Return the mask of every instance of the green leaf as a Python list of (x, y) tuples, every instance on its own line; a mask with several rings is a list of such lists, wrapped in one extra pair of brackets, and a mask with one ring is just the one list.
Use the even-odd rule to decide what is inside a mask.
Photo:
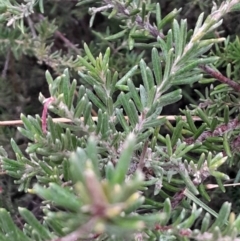
[(146, 142), (147, 139), (148, 141), (149, 135), (150, 137), (153, 133), (154, 129), (150, 128), (150, 129), (140, 135), (138, 135), (137, 140), (136, 142), (141, 144), (141, 142)]
[(125, 34), (128, 30), (129, 29), (125, 29), (113, 35), (111, 35), (109, 36), (104, 38), (105, 40), (110, 41), (118, 39), (124, 36), (125, 36)]
[[(174, 74), (176, 77), (179, 76), (183, 75), (183, 74), (187, 73), (197, 67), (198, 65), (203, 64), (210, 64), (208, 63), (212, 61), (212, 60), (212, 58), (202, 58), (200, 59), (201, 58), (191, 61), (188, 63), (185, 62), (184, 67), (183, 65), (181, 69), (180, 67)], [(213, 59), (215, 62), (216, 60), (216, 58)]]
[(198, 217), (199, 217), (202, 212), (202, 209), (201, 208), (197, 210), (196, 211), (196, 206), (197, 205), (193, 204), (192, 212), (190, 216), (191, 217), (186, 218), (182, 223), (177, 226), (182, 229), (186, 229), (191, 228), (194, 223)]
[(59, 236), (64, 236), (65, 234), (63, 230), (62, 231), (62, 226), (60, 221), (58, 220), (56, 219), (58, 218), (52, 219), (48, 217), (45, 217), (44, 222), (45, 220), (46, 225), (52, 230)]
[(121, 184), (125, 181), (125, 177), (127, 173), (132, 157), (133, 151), (134, 151), (135, 141), (136, 141), (135, 138), (134, 134), (131, 133), (127, 138), (124, 144), (122, 153), (118, 161), (114, 172), (114, 176), (111, 184), (113, 185), (116, 184)]
[(108, 19), (110, 19), (115, 16), (118, 12), (116, 8), (113, 8), (111, 13), (109, 14)]
[(138, 116), (136, 108), (132, 101), (127, 101), (127, 99), (124, 93), (122, 91), (120, 95), (121, 96), (119, 96), (123, 107), (129, 119), (131, 124), (134, 126), (137, 124), (138, 120)]
[(89, 23), (89, 27), (92, 28), (93, 26), (93, 25), (95, 18), (96, 14), (93, 14), (90, 19)]
[[(169, 77), (171, 73), (171, 69), (173, 64), (174, 54), (173, 56), (174, 50), (172, 47), (168, 52), (166, 56), (167, 56), (166, 59), (166, 63), (164, 71), (164, 74), (163, 78), (164, 82), (168, 81), (169, 81)], [(165, 91), (166, 86), (165, 88), (166, 85), (166, 83), (164, 83), (165, 85), (163, 88)], [(169, 37), (169, 34), (168, 35)]]
[(192, 117), (190, 113), (191, 112), (187, 110), (185, 113), (187, 120), (188, 126), (189, 124), (190, 130), (194, 133), (198, 132), (197, 131), (197, 129), (195, 125)]
[(38, 163), (39, 165), (46, 174), (50, 176), (53, 175), (53, 171), (52, 168), (45, 162), (41, 161)]
[[(61, 134), (63, 130), (62, 129), (59, 125), (58, 123), (54, 123), (51, 117), (48, 117), (47, 124), (48, 124), (49, 132), (48, 134), (47, 132), (47, 139), (50, 135), (50, 144), (51, 142), (56, 143), (54, 142), (58, 139), (60, 139)], [(39, 146), (42, 147), (42, 146), (43, 145)]]
[(101, 110), (106, 111), (106, 107), (105, 106), (98, 97), (94, 94), (93, 93), (92, 91), (87, 89), (86, 92), (88, 97), (92, 102), (98, 109), (103, 109)]
[(197, 108), (197, 110), (196, 111), (200, 118), (210, 127), (211, 127), (211, 123), (208, 117), (203, 111), (201, 108)]
[(200, 170), (204, 164), (206, 160), (206, 155), (203, 153), (202, 153), (197, 163), (197, 169)]
[(117, 108), (115, 111), (116, 111), (116, 116), (119, 122), (126, 133), (129, 133), (130, 132), (130, 128), (125, 118), (124, 117), (123, 113), (121, 112), (123, 111)]
[(75, 78), (72, 83), (70, 88), (69, 93), (68, 104), (67, 102), (68, 109), (71, 109), (71, 107), (73, 103), (75, 93), (77, 84), (77, 82)]
[(195, 26), (193, 34), (194, 35), (199, 31), (200, 27), (202, 27), (204, 17), (204, 13), (201, 13), (198, 18), (196, 23)]
[(169, 157), (171, 157), (173, 153), (173, 151), (171, 141), (170, 136), (171, 135), (167, 134), (165, 140), (167, 149), (167, 153)]
[(207, 192), (203, 183), (202, 182), (199, 186), (199, 192), (201, 196), (205, 198), (206, 201), (210, 202), (211, 200), (211, 199)]
[(143, 129), (153, 128), (163, 126), (161, 125), (165, 124), (166, 120), (165, 118), (155, 119), (148, 118), (150, 119), (148, 120), (146, 120), (143, 125)]
[[(0, 216), (1, 226), (1, 230), (4, 230), (4, 234), (5, 232), (7, 236), (9, 236), (10, 239), (13, 240), (12, 238), (17, 238), (19, 233), (18, 230), (17, 226), (14, 223), (10, 215), (5, 209), (1, 208), (0, 209)], [(23, 232), (21, 236), (24, 237)], [(28, 237), (27, 240), (29, 240)]]
[[(142, 78), (144, 85), (145, 88), (147, 93), (148, 93), (150, 89), (149, 82), (146, 71), (147, 66), (145, 62), (143, 61), (145, 60), (141, 60), (140, 63), (140, 67)], [(151, 85), (153, 85), (152, 83)]]
[(21, 162), (19, 162), (15, 160), (7, 158), (4, 157), (3, 160), (3, 164), (6, 169), (10, 169), (8, 168), (15, 169), (16, 171), (20, 170), (24, 170), (25, 168), (25, 164)]
[(61, 77), (60, 88), (62, 94), (63, 92), (64, 96), (64, 101), (66, 105), (69, 103), (69, 81), (70, 83), (69, 77), (69, 73), (67, 68), (66, 70), (65, 68), (64, 73)]
[(148, 99), (148, 95), (145, 88), (143, 87), (145, 86), (140, 85), (139, 89), (140, 91), (140, 97), (143, 108), (144, 107), (148, 106), (147, 105)]
[(86, 69), (90, 71), (92, 73), (96, 73), (96, 72), (95, 68), (82, 57), (80, 56), (78, 56), (78, 62), (85, 67), (86, 67)]
[(96, 129), (95, 131), (97, 135), (98, 134), (100, 133), (103, 122), (103, 113), (101, 109), (99, 109), (98, 112), (98, 117)]
[(201, 233), (207, 232), (207, 231), (209, 228), (210, 223), (211, 219), (211, 217), (209, 213), (207, 212), (204, 216), (201, 226)]
[(153, 70), (155, 78), (155, 82), (156, 80), (157, 85), (160, 85), (162, 81), (162, 70), (161, 61), (159, 55), (159, 54), (156, 48), (153, 48), (152, 51), (152, 58)]
[(194, 75), (190, 77), (183, 78), (182, 79), (180, 75), (177, 79), (176, 77), (176, 80), (171, 81), (171, 83), (173, 86), (176, 85), (187, 85), (185, 84), (191, 85), (196, 82), (197, 82), (202, 79), (203, 75), (201, 74), (197, 75)]
[(102, 116), (102, 122), (101, 129), (102, 139), (105, 139), (109, 138), (110, 127), (109, 126), (109, 116), (105, 111)]
[(184, 123), (181, 119), (177, 124), (177, 125), (174, 130), (171, 140), (172, 146), (175, 146), (177, 142), (177, 140), (181, 138), (182, 134), (182, 129), (184, 125)]
[(161, 225), (164, 225), (162, 226), (166, 225), (171, 217), (172, 208), (171, 207), (171, 202), (169, 198), (168, 198), (164, 201), (164, 205), (163, 210), (164, 214), (166, 214), (166, 219), (165, 217), (164, 221), (161, 222)]
[(112, 162), (108, 162), (106, 166), (105, 164), (105, 167), (106, 179), (111, 182), (112, 182), (113, 178), (114, 178), (115, 170), (114, 172), (114, 167)]
[(80, 182), (85, 183), (84, 173), (83, 173), (85, 168), (86, 162), (88, 158), (86, 154), (82, 148), (78, 147), (74, 153), (73, 152), (70, 158), (70, 169), (73, 179), (73, 180), (78, 181), (82, 181)]
[(93, 165), (94, 170), (95, 174), (97, 174), (98, 178), (100, 176), (99, 169), (99, 163), (97, 149), (97, 144), (93, 136), (89, 136), (91, 137), (88, 140), (88, 142), (86, 148), (86, 153), (90, 160)]
[(53, 83), (53, 79), (49, 71), (47, 70), (45, 74), (45, 77), (48, 83), (48, 85), (54, 84)]
[(110, 96), (112, 96), (112, 95), (116, 89), (116, 85), (118, 78), (118, 73), (116, 70), (113, 75), (112, 80), (110, 92)]
[(53, 237), (53, 235), (51, 235), (50, 231), (45, 228), (35, 217), (30, 211), (25, 208), (18, 207), (20, 208), (18, 208), (20, 214), (24, 219), (38, 234), (42, 239), (47, 240), (51, 240)]
[(191, 190), (185, 189), (184, 194), (191, 200), (195, 203), (197, 204), (211, 214), (215, 217), (217, 218), (218, 216), (218, 214), (212, 209), (207, 205), (200, 200), (200, 199), (195, 196), (194, 195), (194, 194), (189, 191)]
[(213, 231), (215, 227), (219, 227), (220, 228), (224, 225), (228, 223), (228, 219), (231, 209), (231, 204), (229, 202), (225, 202), (222, 206), (219, 212), (217, 219), (212, 225), (209, 230), (209, 232), (212, 232)]
[(83, 74), (85, 73), (78, 72), (79, 76), (83, 79), (80, 80), (88, 86), (89, 85), (93, 86), (95, 85), (99, 85), (99, 80), (98, 78), (94, 78), (94, 77), (88, 74)]
[(161, 7), (159, 3), (156, 3), (156, 22), (157, 26), (159, 26), (161, 21)]
[(231, 149), (229, 143), (230, 142), (229, 139), (228, 133), (224, 133), (223, 138), (223, 143), (224, 149), (228, 157), (232, 157)]
[(229, 123), (229, 115), (230, 117), (229, 112), (229, 107), (226, 105), (224, 108), (224, 123), (227, 124)]
[(219, 153), (211, 160), (209, 165), (211, 170), (215, 170), (222, 165), (226, 161), (228, 157), (225, 156), (224, 158), (223, 155), (221, 152)]
[(110, 70), (108, 69), (107, 68), (106, 75), (106, 88), (107, 90), (111, 90), (112, 88), (112, 75)]
[(136, 65), (130, 69), (118, 82), (117, 80), (116, 86), (117, 86), (121, 85), (126, 84), (127, 80), (133, 76), (138, 68), (138, 65)]
[(47, 200), (54, 202), (54, 204), (60, 207), (62, 207), (75, 212), (79, 210), (81, 206), (81, 203), (79, 199), (72, 193), (65, 188), (60, 186), (55, 183), (50, 183), (48, 188), (47, 189), (40, 186), (41, 185), (36, 184), (33, 189), (39, 196)]
[(96, 61), (89, 48), (87, 44), (85, 42), (84, 45), (84, 49), (86, 54), (88, 58), (92, 64), (92, 65), (96, 66)]
[[(147, 107), (151, 109), (150, 110), (149, 112), (154, 110), (159, 107), (159, 102), (156, 101), (156, 103), (154, 103), (156, 95), (157, 89), (156, 85), (155, 87), (154, 85), (149, 91), (147, 94), (148, 96), (147, 103)], [(147, 115), (149, 116), (150, 114), (148, 113)]]
[(71, 180), (70, 177), (71, 177), (70, 174), (70, 167), (69, 160), (65, 159), (64, 158), (63, 165), (63, 173), (64, 179), (66, 182)]
[(132, 80), (129, 79), (127, 82), (129, 89), (129, 91), (134, 102), (139, 112), (142, 112), (143, 111), (143, 107), (141, 101), (141, 100), (138, 93), (136, 88), (133, 83)]
[(183, 49), (182, 42), (183, 40), (181, 38), (180, 28), (178, 23), (176, 19), (174, 19), (173, 22), (172, 26), (173, 32), (174, 41), (175, 45), (175, 53), (176, 57), (180, 57), (182, 54)]
[(43, 0), (39, 0), (39, 8), (41, 13), (44, 14), (44, 7)]
[(92, 120), (91, 117), (92, 103), (89, 102), (86, 106), (86, 110), (85, 108), (83, 116), (84, 118), (84, 125), (88, 125), (86, 124), (88, 123)]
[(82, 98), (86, 92), (85, 86), (81, 85), (80, 87), (79, 85), (78, 95), (78, 99), (77, 97), (78, 100), (82, 99)]
[(207, 126), (206, 122), (205, 124), (204, 122), (197, 130), (194, 134), (193, 138), (194, 138), (196, 141), (198, 137), (206, 130)]
[(101, 101), (106, 105), (107, 101), (106, 90), (105, 91), (103, 87), (98, 85), (95, 85), (93, 86), (94, 90)]
[(190, 191), (194, 193), (192, 194), (198, 195), (199, 193), (196, 187), (193, 183), (186, 169), (184, 167), (184, 170), (181, 170), (179, 174), (180, 174), (182, 179), (184, 180), (185, 184)]
[(191, 151), (191, 150), (195, 148), (195, 146), (193, 143), (192, 145), (184, 146), (184, 149), (178, 152), (180, 153), (176, 154), (177, 150), (176, 150), (175, 154), (177, 157), (178, 158), (184, 157), (185, 155), (186, 154)]
[(173, 20), (178, 14), (181, 10), (182, 9), (176, 10), (178, 9), (175, 9), (172, 11), (163, 18), (157, 26), (159, 30), (163, 28), (166, 24), (172, 22)]
[(132, 119), (131, 123), (134, 125), (136, 125), (138, 122), (138, 113), (135, 105), (133, 101), (130, 99), (128, 102), (130, 110), (131, 110), (131, 114), (132, 115), (128, 116), (130, 120)]
[(144, 2), (142, 2), (141, 9), (141, 15), (142, 19), (144, 19), (146, 14), (146, 3)]
[(31, 123), (27, 117), (23, 114), (20, 115), (22, 116), (20, 116), (25, 128), (30, 131), (34, 130), (33, 129), (33, 127)]
[(168, 51), (167, 44), (166, 43), (162, 38), (158, 37), (157, 40), (158, 43), (160, 47), (162, 54), (162, 56), (164, 60), (165, 62), (167, 57)]
[(161, 107), (175, 103), (181, 99), (182, 97), (182, 91), (181, 89), (177, 89), (177, 90), (170, 92), (161, 96), (158, 100), (159, 103)]
[(17, 154), (21, 156), (23, 156), (23, 154), (19, 147), (17, 145), (15, 141), (11, 138), (11, 144), (12, 148), (16, 155)]

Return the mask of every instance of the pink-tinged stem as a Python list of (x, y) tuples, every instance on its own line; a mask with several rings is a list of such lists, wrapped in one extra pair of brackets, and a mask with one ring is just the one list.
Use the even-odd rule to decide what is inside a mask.
[(199, 65), (199, 67), (214, 78), (221, 82), (226, 84), (234, 89), (235, 91), (240, 92), (240, 84), (239, 84), (236, 82), (226, 77), (220, 73), (216, 71), (210, 67), (206, 65)]
[(48, 106), (55, 100), (53, 99), (55, 98), (51, 97), (46, 99), (45, 98), (44, 105), (42, 113), (42, 130), (44, 134), (47, 132), (47, 120)]

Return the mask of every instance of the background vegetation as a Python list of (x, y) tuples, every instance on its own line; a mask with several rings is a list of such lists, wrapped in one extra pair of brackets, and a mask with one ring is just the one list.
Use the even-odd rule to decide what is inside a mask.
[[(233, 218), (239, 214), (239, 192), (237, 187), (226, 187), (222, 185), (240, 181), (238, 128), (239, 98), (238, 90), (240, 62), (239, 21), (238, 0), (234, 6), (237, 10), (221, 12), (224, 21), (219, 25), (221, 17), (215, 21), (218, 26), (210, 21), (211, 31), (204, 29), (203, 34), (189, 58), (183, 58), (184, 49), (193, 33), (187, 31), (189, 35), (169, 61), (171, 42), (177, 50), (177, 39), (182, 40), (185, 26), (181, 19), (187, 19), (187, 30), (194, 29), (200, 33), (201, 19), (211, 15), (212, 1), (199, 1), (195, 0), (181, 1), (57, 1), (18, 1), (0, 1), (0, 63), (1, 67), (0, 90), (0, 108), (1, 120), (15, 120), (22, 116), (25, 126), (17, 132), (16, 127), (1, 126), (0, 130), (2, 165), (1, 185), (2, 192), (0, 197), (1, 207), (6, 209), (21, 230), (24, 226), (26, 237), (16, 232), (20, 241), (27, 237), (31, 240), (78, 240), (76, 239), (56, 239), (74, 231), (86, 221), (91, 227), (93, 219), (88, 220), (88, 214), (77, 212), (83, 205), (75, 200), (79, 193), (86, 198), (84, 202), (101, 196), (101, 178), (106, 177), (109, 181), (123, 186), (122, 192), (129, 191), (129, 196), (124, 196), (116, 200), (109, 194), (109, 200), (117, 206), (119, 200), (128, 203), (121, 209), (127, 209), (126, 219), (117, 217), (119, 211), (103, 206), (112, 214), (103, 223), (99, 223), (89, 239), (96, 240), (130, 240), (129, 236), (118, 239), (128, 225), (130, 230), (137, 230), (132, 240), (183, 240), (188, 237), (200, 240), (212, 240), (223, 236), (236, 238), (239, 233), (236, 229), (239, 218)], [(143, 129), (133, 115), (128, 124), (120, 118), (131, 113), (125, 101), (131, 98), (138, 114), (143, 113), (143, 97), (129, 96), (127, 92), (134, 89), (139, 93), (140, 85), (144, 86), (148, 94), (148, 109), (151, 105), (150, 88), (147, 84), (153, 75), (156, 82), (158, 75), (154, 61), (162, 62), (163, 79), (175, 81), (171, 86), (166, 84), (166, 99), (162, 99), (162, 110), (149, 111), (149, 123)], [(58, 104), (63, 102), (76, 115), (87, 117), (98, 116), (101, 108), (103, 122), (110, 122), (110, 116), (117, 113), (117, 109), (125, 109), (119, 116), (115, 127), (105, 126), (97, 127), (91, 122), (82, 125), (75, 121), (76, 128), (66, 124), (54, 125), (49, 119), (48, 124), (50, 134), (46, 137), (47, 143), (43, 141), (45, 134), (41, 132), (39, 116), (34, 120), (25, 116), (42, 115), (44, 99), (50, 96), (54, 97), (56, 101), (51, 108), (51, 117), (71, 117), (64, 107)], [(108, 135), (115, 139), (112, 145), (121, 153), (115, 155), (116, 160), (124, 160), (135, 153), (125, 167), (118, 166), (112, 156), (106, 151), (109, 147), (106, 140)], [(107, 87), (112, 97), (104, 102), (102, 86), (96, 76), (100, 76), (105, 70), (112, 73)], [(86, 174), (96, 177), (94, 190), (87, 191), (80, 186), (75, 197), (70, 182), (80, 182), (89, 188)], [(186, 115), (187, 121), (186, 127), (180, 119), (175, 122), (153, 121), (159, 115)], [(78, 173), (65, 166), (69, 156), (59, 149), (75, 151), (77, 146), (82, 147), (70, 158)], [(136, 203), (136, 197), (129, 201), (132, 193), (138, 195), (140, 189), (148, 201)], [(64, 135), (77, 142), (70, 147), (56, 142), (57, 137), (64, 143)], [(94, 128), (98, 129), (100, 146), (88, 137)], [(118, 173), (125, 174), (132, 180), (130, 187), (124, 185), (123, 177), (111, 178)], [(30, 226), (35, 221), (26, 210), (30, 210), (44, 225), (36, 229), (37, 225)], [(188, 232), (190, 227), (206, 231), (211, 237)], [(163, 39), (172, 27), (174, 36), (168, 38), (166, 47), (158, 38)], [(171, 77), (171, 73), (166, 74), (168, 65), (172, 68), (174, 62), (178, 75)], [(155, 227), (145, 232), (141, 232), (141, 221)], [(138, 173), (132, 178), (142, 157), (146, 163), (141, 163), (142, 174)], [(206, 177), (202, 174), (205, 160), (211, 170)], [(235, 87), (226, 82), (220, 83), (224, 75), (236, 83)], [(185, 207), (188, 216), (178, 221), (177, 217)], [(180, 160), (185, 167), (184, 172), (172, 164)], [(130, 215), (132, 210), (139, 214), (149, 214), (138, 219)], [(86, 103), (78, 105), (86, 94), (93, 104)], [(50, 193), (58, 193), (63, 201), (58, 203)], [(62, 229), (64, 219), (69, 220), (69, 229)], [(206, 184), (217, 184), (219, 188), (207, 189)], [(215, 223), (204, 213), (210, 213), (212, 217), (219, 217)], [(55, 144), (51, 151), (45, 148), (51, 141)], [(26, 164), (37, 169), (36, 173), (27, 170)], [(72, 198), (73, 202), (67, 205), (63, 196)], [(11, 229), (7, 227), (1, 229), (3, 234), (9, 234)], [(91, 93), (101, 99), (96, 102), (89, 97)], [(185, 64), (188, 68), (184, 74), (178, 72)], [(3, 222), (8, 215), (2, 210), (0, 215)], [(163, 216), (156, 217), (156, 210), (163, 210)], [(185, 63), (177, 65), (178, 54)], [(182, 195), (186, 186), (191, 192), (185, 193), (186, 201)], [(136, 140), (127, 134), (136, 131)], [(78, 171), (76, 163), (79, 159), (83, 160)], [(70, 186), (64, 191), (55, 185)], [(92, 162), (88, 164), (86, 156), (91, 154)], [(31, 166), (29, 160), (36, 163), (41, 159), (42, 163)], [(94, 154), (100, 158), (100, 166), (96, 168), (97, 159)], [(106, 184), (104, 188), (110, 192), (113, 187)], [(125, 11), (130, 9), (132, 18), (128, 17)], [(193, 174), (200, 171), (199, 181)], [(162, 164), (168, 160), (172, 161), (170, 166)], [(216, 9), (224, 1), (216, 1)], [(107, 233), (100, 224), (107, 225)], [(199, 122), (194, 122), (195, 115), (199, 118)], [(26, 179), (20, 178), (29, 172)], [(139, 69), (134, 69), (134, 65), (140, 65)], [(59, 223), (55, 223), (53, 219), (60, 219)], [(220, 223), (221, 215), (226, 216)], [(161, 86), (160, 81), (153, 86)], [(67, 98), (60, 97), (63, 92)], [(23, 158), (29, 154), (31, 159)], [(16, 158), (20, 164), (13, 163)], [(202, 214), (199, 207), (205, 209)], [(83, 109), (91, 110), (88, 114)], [(161, 163), (160, 167), (153, 161)], [(226, 218), (232, 226), (227, 225)], [(57, 154), (61, 154), (62, 162)], [(188, 150), (186, 144), (192, 147)], [(91, 78), (85, 77), (90, 73)], [(116, 234), (115, 238), (109, 234)], [(196, 64), (191, 66), (191, 61)]]

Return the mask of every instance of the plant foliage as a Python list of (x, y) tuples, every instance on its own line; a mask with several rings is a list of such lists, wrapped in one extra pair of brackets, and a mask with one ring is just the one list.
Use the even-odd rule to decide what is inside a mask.
[[(76, 55), (70, 51), (65, 54), (58, 51), (50, 53), (52, 36), (57, 31), (56, 22), (43, 17), (45, 6), (43, 1), (28, 0), (23, 3), (0, 1), (2, 32), (6, 39), (0, 46), (2, 53), (10, 48), (16, 58), (23, 54), (35, 56), (40, 63), (45, 62), (52, 70), (45, 73), (50, 97), (40, 93), (39, 99), (43, 106), (42, 117), (20, 114), (24, 126), (17, 129), (29, 142), (23, 151), (12, 137), (11, 145), (16, 157), (10, 157), (4, 148), (0, 149), (0, 158), (2, 170), (8, 175), (14, 178), (19, 190), (41, 198), (42, 219), (37, 217), (25, 207), (18, 207), (19, 214), (25, 223), (23, 227), (18, 227), (12, 218), (10, 210), (0, 208), (0, 239), (4, 241), (46, 240), (59, 241), (88, 240), (239, 240), (240, 230), (240, 216), (231, 211), (231, 203), (225, 202), (219, 210), (214, 210), (208, 205), (211, 198), (208, 191), (210, 179), (218, 184), (221, 191), (225, 191), (225, 182), (230, 179), (221, 167), (225, 165), (235, 165), (239, 151), (238, 88), (234, 66), (238, 65), (237, 58), (238, 39), (229, 44), (227, 39), (213, 35), (221, 25), (225, 15), (238, 9), (240, 2), (236, 0), (226, 0), (219, 5), (214, 4), (209, 15), (200, 14), (193, 30), (188, 28), (187, 20), (178, 20), (179, 10), (175, 9), (163, 17), (160, 4), (148, 1), (131, 1), (105, 0), (98, 3), (94, 1), (78, 1), (75, 7), (80, 11), (80, 7), (88, 5), (91, 16), (90, 27), (99, 13), (106, 17), (119, 23), (118, 31), (112, 33), (108, 28), (105, 34), (94, 32), (100, 42), (101, 49), (106, 48), (97, 53), (97, 48), (84, 42), (82, 50), (64, 39), (68, 46)], [(178, 116), (173, 124), (165, 117), (160, 117), (163, 110), (182, 99), (184, 85), (222, 81), (206, 88), (205, 93), (197, 92), (200, 97), (198, 105), (193, 105), (181, 111), (184, 117)], [(131, 51), (140, 50), (140, 54), (134, 56), (130, 66), (118, 68), (113, 45), (125, 50), (129, 59)], [(236, 61), (228, 65), (227, 60), (220, 58), (225, 53), (224, 44), (229, 51), (226, 59), (231, 58)], [(68, 122), (63, 123), (55, 122), (53, 116), (67, 118)], [(215, 67), (227, 68), (227, 77), (223, 76)], [(37, 23), (30, 24), (28, 29), (24, 22), (32, 23), (31, 15), (39, 18)], [(201, 121), (199, 126), (195, 121), (196, 116)]]

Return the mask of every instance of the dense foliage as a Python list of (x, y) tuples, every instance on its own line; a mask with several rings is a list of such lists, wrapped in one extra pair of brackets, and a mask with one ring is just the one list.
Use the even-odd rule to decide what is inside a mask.
[[(2, 119), (13, 118), (20, 114), (23, 125), (15, 131), (7, 128), (1, 130), (5, 144), (9, 136), (14, 136), (10, 141), (12, 152), (6, 144), (0, 150), (2, 181), (0, 201), (0, 240), (7, 241), (41, 240), (46, 241), (109, 240), (240, 240), (240, 224), (239, 207), (233, 202), (223, 202), (220, 207), (212, 204), (217, 196), (208, 191), (215, 187), (223, 193), (229, 184), (236, 185), (240, 178), (238, 159), (240, 146), (239, 98), (240, 84), (238, 80), (239, 58), (239, 37), (222, 31), (223, 18), (234, 14), (240, 7), (240, 0), (217, 1), (209, 10), (210, 0), (204, 4), (190, 1), (183, 7), (185, 12), (182, 16), (181, 9), (162, 10), (164, 5), (161, 1), (124, 0), (82, 1), (55, 1), (31, 0), (19, 1), (1, 0), (0, 5), (0, 49), (2, 54), (1, 99)], [(41, 86), (39, 99), (43, 113), (30, 93)], [(188, 23), (187, 16), (196, 7), (200, 13)], [(229, 179), (229, 170), (232, 166), (236, 170), (234, 178)], [(15, 102), (13, 113), (3, 114)], [(33, 207), (26, 206), (27, 200), (32, 200)], [(183, 98), (191, 103), (183, 107)], [(13, 191), (19, 201), (13, 202)], [(174, 118), (162, 114), (175, 114)], [(81, 42), (74, 42), (82, 35)], [(57, 121), (55, 117), (65, 118)], [(45, 76), (43, 84), (43, 71)]]

